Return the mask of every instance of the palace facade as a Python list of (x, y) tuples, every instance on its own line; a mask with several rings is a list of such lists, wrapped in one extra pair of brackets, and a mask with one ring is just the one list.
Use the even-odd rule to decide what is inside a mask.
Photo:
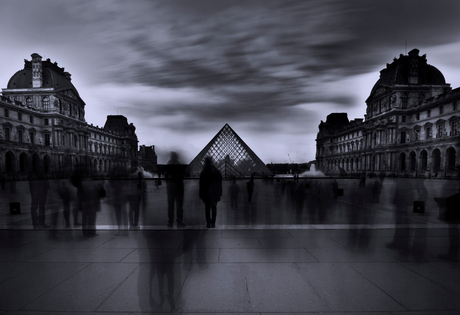
[(109, 115), (104, 127), (100, 128), (86, 123), (85, 118), (85, 103), (72, 83), (70, 74), (49, 59), (45, 60), (38, 54), (32, 54), (32, 61), (24, 60), (24, 69), (15, 73), (8, 82), (7, 88), (3, 89), (0, 98), (0, 173), (9, 176), (14, 176), (18, 179), (26, 178), (30, 172), (44, 174), (54, 177), (68, 176), (77, 164), (83, 164), (95, 174), (102, 175), (108, 174), (112, 168), (119, 167), (129, 170), (138, 166), (137, 138), (134, 125), (121, 115)]
[(321, 121), (317, 135), (316, 168), (327, 174), (380, 173), (397, 176), (435, 178), (449, 178), (458, 176), (460, 141), (460, 88), (452, 89), (440, 71), (427, 63), (426, 55), (419, 56), (419, 50), (414, 49), (406, 55), (401, 55), (383, 69), (366, 102), (367, 106), (365, 118), (349, 121), (346, 113), (334, 113), (327, 116), (326, 122)]

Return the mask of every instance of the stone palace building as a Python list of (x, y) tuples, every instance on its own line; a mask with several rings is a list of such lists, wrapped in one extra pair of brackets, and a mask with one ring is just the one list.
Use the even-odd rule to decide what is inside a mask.
[(349, 121), (346, 113), (335, 113), (328, 115), (326, 122), (321, 121), (317, 135), (316, 168), (327, 174), (348, 173), (346, 174), (369, 173), (413, 177), (440, 178), (450, 178), (458, 175), (456, 168), (459, 164), (460, 136), (460, 88), (452, 89), (440, 71), (427, 63), (426, 55), (419, 56), (419, 50), (414, 49), (406, 55), (401, 55), (380, 72), (380, 77), (372, 89), (366, 102), (367, 106), (365, 118)]
[(26, 178), (30, 172), (44, 174), (55, 177), (67, 176), (77, 164), (83, 164), (95, 174), (104, 175), (117, 166), (129, 171), (138, 166), (138, 142), (134, 124), (129, 124), (126, 117), (119, 115), (109, 115), (103, 128), (88, 125), (85, 120), (85, 103), (72, 83), (70, 74), (49, 59), (45, 60), (38, 54), (32, 54), (32, 61), (24, 60), (24, 69), (15, 73), (8, 82), (7, 88), (3, 89), (0, 98), (0, 174), (14, 176), (18, 179)]

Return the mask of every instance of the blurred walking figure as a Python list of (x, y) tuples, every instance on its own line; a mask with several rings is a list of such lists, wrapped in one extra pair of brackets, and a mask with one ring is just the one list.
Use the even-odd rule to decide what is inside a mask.
[(16, 178), (14, 174), (11, 177), (9, 182), (10, 186), (10, 192), (14, 194), (16, 194), (17, 190), (16, 189)]
[[(449, 196), (445, 199), (446, 212), (445, 219), (447, 222), (448, 226), (449, 246), (446, 254), (439, 254), (438, 257), (447, 260), (457, 262), (459, 257), (460, 249), (460, 230), (459, 228), (460, 220), (459, 216), (460, 212), (460, 192)], [(442, 193), (445, 194), (449, 191), (449, 188), (453, 188), (455, 186), (449, 182), (444, 184), (441, 190)], [(456, 169), (460, 171), (460, 166)]]
[(407, 254), (410, 252), (410, 247), (411, 230), (409, 226), (410, 220), (409, 222), (408, 211), (409, 207), (412, 206), (415, 199), (414, 191), (414, 187), (409, 180), (400, 179), (396, 179), (395, 191), (394, 193), (393, 202), (395, 209), (395, 213), (394, 217), (395, 221), (395, 231), (393, 241), (386, 244), (386, 247), (391, 248), (395, 248)]
[(155, 182), (156, 182), (156, 188), (159, 189), (159, 187), (161, 184), (161, 173), (158, 173), (158, 177)]
[(236, 209), (238, 206), (238, 196), (240, 189), (237, 183), (236, 182), (236, 178), (233, 178), (232, 184), (230, 185), (229, 190), (231, 205), (231, 209)]
[(305, 184), (303, 183), (298, 183), (296, 186), (294, 193), (295, 208), (296, 214), (296, 222), (299, 224), (303, 223), (303, 218), (302, 220), (303, 214), (304, 203), (305, 197)]
[(138, 224), (139, 222), (140, 205), (145, 196), (146, 188), (146, 183), (143, 178), (142, 171), (137, 173), (138, 178), (135, 182), (135, 188), (130, 186), (130, 192), (132, 192), (128, 195), (129, 209), (129, 221), (131, 230), (136, 230), (140, 228)]
[(248, 203), (251, 204), (252, 202), (252, 198), (254, 190), (255, 183), (254, 182), (254, 178), (252, 174), (250, 180), (246, 183), (248, 196)]
[[(58, 180), (57, 181), (57, 186), (58, 194), (62, 202), (64, 218), (66, 224), (65, 228), (70, 228), (70, 221), (71, 195), (70, 190), (68, 184), (68, 180), (64, 179), (60, 179)], [(56, 219), (57, 221), (57, 216)]]
[(6, 186), (5, 188), (6, 182), (6, 177), (3, 173), (3, 175), (1, 175), (0, 180), (1, 186), (1, 190), (6, 190)]
[(177, 224), (178, 227), (184, 227), (185, 225), (183, 222), (183, 201), (184, 195), (183, 172), (183, 168), (180, 164), (178, 158), (178, 154), (175, 152), (170, 152), (170, 159), (166, 166), (165, 179), (167, 184), (168, 206), (168, 226), (172, 228), (174, 221), (174, 209), (176, 206)]
[(205, 203), (205, 211), (207, 226), (208, 228), (215, 227), (217, 208), (217, 204), (222, 194), (222, 176), (219, 170), (213, 165), (212, 158), (208, 156), (205, 158), (203, 170), (200, 174), (199, 185), (199, 196), (201, 200)]
[(118, 236), (126, 236), (127, 234), (126, 230), (128, 229), (128, 217), (126, 207), (127, 202), (127, 198), (125, 188), (126, 183), (128, 180), (128, 173), (120, 167), (115, 167), (109, 174), (110, 179), (110, 183), (109, 198), (108, 203), (113, 207), (115, 214), (116, 221), (118, 228), (118, 230), (115, 235)]
[(89, 178), (89, 173), (85, 165), (78, 165), (75, 170), (71, 179), (72, 183), (77, 189), (77, 201), (79, 210), (82, 212), (82, 233), (84, 237), (90, 237), (99, 236), (96, 232), (96, 222), (97, 212), (100, 211), (100, 192), (103, 187), (102, 185), (97, 183)]
[(29, 178), (29, 185), (31, 196), (31, 214), (33, 227), (36, 229), (39, 228), (47, 228), (50, 226), (45, 223), (45, 210), (47, 198), (48, 191), (50, 187), (48, 179), (41, 176), (31, 175)]
[(337, 199), (338, 185), (338, 183), (336, 179), (334, 179), (332, 183), (332, 187), (333, 195), (334, 199)]
[[(419, 213), (419, 217), (417, 219), (418, 223), (418, 227), (412, 230), (414, 231), (411, 246), (411, 256), (417, 261), (421, 261), (425, 260), (425, 253), (427, 244), (427, 221), (428, 219), (423, 211), (422, 213)], [(428, 191), (425, 185), (425, 179), (416, 179), (415, 182), (415, 186), (414, 186), (417, 198), (416, 201), (423, 203), (423, 207), (425, 207), (428, 196)]]
[(380, 201), (380, 197), (382, 189), (382, 179), (376, 179), (373, 186), (372, 191), (372, 202), (375, 203), (379, 203)]
[(322, 204), (322, 185), (318, 180), (314, 180), (311, 186), (310, 191), (308, 208), (308, 213), (310, 217), (311, 223), (323, 223), (326, 217), (326, 213), (324, 208)]

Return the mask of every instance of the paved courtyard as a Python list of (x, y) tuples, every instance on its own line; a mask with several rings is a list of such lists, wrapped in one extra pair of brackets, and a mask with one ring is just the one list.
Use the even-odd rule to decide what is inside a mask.
[[(450, 241), (449, 233), (456, 224), (448, 224), (438, 219), (439, 210), (433, 199), (458, 192), (458, 181), (425, 180), (428, 192), (426, 214), (413, 214), (411, 208), (396, 213), (392, 200), (398, 186), (396, 180), (386, 179), (378, 202), (372, 200), (373, 180), (368, 180), (365, 187), (358, 187), (357, 180), (339, 180), (339, 187), (344, 189), (344, 195), (333, 199), (331, 179), (322, 179), (320, 192), (312, 190), (314, 180), (302, 180), (298, 182), (257, 180), (252, 204), (248, 204), (243, 181), (238, 182), (241, 188), (238, 207), (231, 209), (228, 194), (229, 182), (224, 182), (224, 194), (219, 204), (216, 228), (206, 229), (203, 204), (198, 198), (196, 181), (185, 181), (184, 228), (167, 227), (166, 189), (163, 185), (156, 187), (154, 181), (148, 181), (146, 206), (141, 209), (140, 230), (128, 230), (119, 237), (112, 205), (124, 196), (113, 196), (109, 188), (97, 216), (97, 237), (83, 238), (80, 226), (64, 227), (61, 202), (54, 191), (49, 192), (47, 206), (47, 223), (53, 211), (58, 213), (58, 229), (54, 235), (50, 229), (33, 230), (30, 217), (30, 195), (27, 182), (18, 182), (16, 194), (2, 190), (0, 208), (0, 314), (122, 314), (145, 313), (198, 313), (203, 314), (234, 313), (284, 314), (288, 313), (357, 314), (459, 314), (460, 307), (460, 263), (442, 259), (437, 255), (448, 253)], [(412, 180), (402, 180), (408, 197), (417, 199)], [(9, 202), (21, 201), (21, 214), (9, 215)]]

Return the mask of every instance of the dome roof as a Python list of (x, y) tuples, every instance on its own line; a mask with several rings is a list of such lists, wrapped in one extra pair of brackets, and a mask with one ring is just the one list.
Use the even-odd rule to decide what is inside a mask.
[[(53, 88), (57, 91), (72, 90), (79, 99), (79, 93), (71, 82), (71, 76), (68, 72), (64, 72), (64, 68), (57, 66), (57, 63), (53, 63), (48, 59), (42, 62), (42, 80), (43, 78), (42, 88)], [(23, 69), (17, 72), (12, 76), (8, 82), (7, 89), (27, 89), (32, 88), (32, 62), (25, 60), (25, 64)]]
[(379, 86), (388, 86), (388, 87), (400, 84), (404, 85), (415, 84), (410, 82), (410, 76), (416, 76), (418, 81), (416, 84), (425, 85), (445, 85), (446, 83), (444, 76), (437, 68), (431, 65), (427, 64), (426, 55), (418, 56), (419, 50), (414, 48), (408, 55), (403, 55), (401, 54), (399, 59), (395, 59), (391, 64), (387, 64), (386, 68), (380, 71), (380, 77), (374, 86), (370, 94), (371, 96), (377, 90)]

